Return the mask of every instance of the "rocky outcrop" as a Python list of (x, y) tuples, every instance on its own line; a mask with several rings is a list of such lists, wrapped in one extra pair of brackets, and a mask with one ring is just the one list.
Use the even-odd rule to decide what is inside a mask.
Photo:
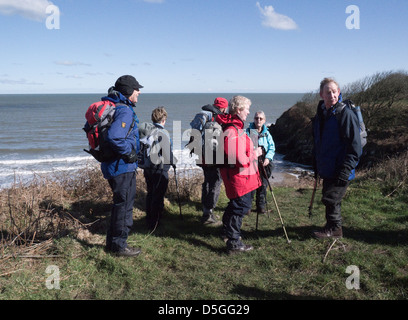
[(276, 146), (276, 152), (285, 155), (285, 160), (308, 165), (312, 165), (312, 150), (313, 146), (311, 118), (310, 110), (307, 109), (305, 104), (301, 103), (298, 103), (283, 113), (282, 116), (277, 119), (276, 123), (271, 125), (269, 128)]

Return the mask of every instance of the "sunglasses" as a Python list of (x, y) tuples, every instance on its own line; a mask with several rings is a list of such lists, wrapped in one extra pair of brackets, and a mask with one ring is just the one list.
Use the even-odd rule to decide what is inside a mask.
[(255, 120), (263, 120), (263, 118), (261, 117), (254, 117)]

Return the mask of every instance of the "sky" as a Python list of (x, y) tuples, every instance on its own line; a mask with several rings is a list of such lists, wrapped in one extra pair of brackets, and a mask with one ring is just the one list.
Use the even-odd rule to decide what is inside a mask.
[(379, 72), (408, 70), (408, 1), (402, 0), (226, 0), (0, 0), (0, 94), (39, 93), (105, 93), (120, 75), (131, 74), (144, 86), (142, 93), (300, 93), (315, 91), (324, 77), (333, 77), (343, 86)]

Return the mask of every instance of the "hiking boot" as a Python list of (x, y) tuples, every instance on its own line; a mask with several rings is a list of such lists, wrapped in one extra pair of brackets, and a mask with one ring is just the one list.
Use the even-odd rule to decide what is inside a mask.
[(203, 215), (201, 219), (201, 223), (205, 224), (220, 225), (221, 223), (214, 214), (211, 214), (207, 215)]
[(115, 254), (116, 256), (127, 257), (133, 257), (138, 256), (141, 252), (141, 248), (133, 248), (128, 246), (128, 247), (125, 248), (119, 251), (116, 251)]
[(253, 250), (253, 246), (249, 245), (246, 245), (242, 243), (241, 245), (236, 246), (228, 248), (227, 247), (228, 253), (228, 254), (232, 254), (246, 252)]
[(326, 226), (321, 229), (322, 230), (314, 231), (313, 233), (314, 237), (318, 239), (325, 239), (329, 238), (338, 239), (343, 237), (342, 228), (343, 227), (328, 227), (326, 224)]

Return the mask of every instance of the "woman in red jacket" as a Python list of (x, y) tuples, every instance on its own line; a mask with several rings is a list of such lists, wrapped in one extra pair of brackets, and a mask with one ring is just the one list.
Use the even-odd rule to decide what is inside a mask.
[(243, 216), (251, 210), (251, 191), (256, 190), (262, 183), (258, 171), (258, 158), (262, 153), (262, 149), (256, 146), (255, 148), (251, 140), (244, 130), (244, 122), (249, 114), (251, 102), (248, 98), (241, 96), (234, 96), (229, 103), (229, 114), (221, 114), (217, 116), (216, 121), (222, 125), (224, 129), (224, 148), (225, 158), (228, 162), (226, 166), (220, 169), (222, 178), (225, 186), (227, 196), (230, 200), (223, 216), (223, 235), (227, 240), (227, 249), (229, 253), (244, 252), (254, 249), (251, 245), (245, 245), (241, 240), (241, 228)]

